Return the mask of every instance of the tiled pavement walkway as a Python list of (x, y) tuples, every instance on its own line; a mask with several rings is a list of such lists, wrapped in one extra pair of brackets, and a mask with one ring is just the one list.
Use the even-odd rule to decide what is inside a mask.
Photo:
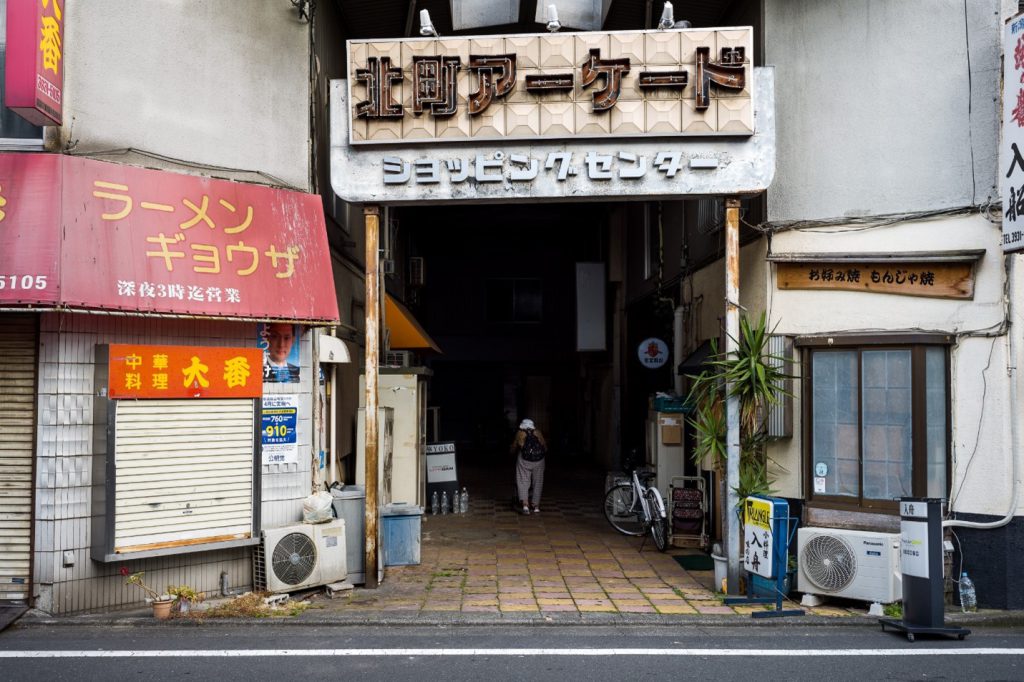
[[(384, 582), (375, 590), (358, 588), (347, 596), (332, 600), (318, 600), (318, 605), (330, 611), (368, 612), (377, 611), (427, 615), (449, 613), (585, 614), (591, 612), (645, 614), (749, 614), (756, 606), (725, 607), (712, 591), (713, 571), (685, 571), (671, 555), (693, 551), (674, 549), (660, 554), (650, 541), (621, 535), (609, 526), (602, 511), (603, 476), (591, 474), (550, 472), (540, 514), (524, 516), (512, 510), (510, 481), (502, 486), (496, 473), (463, 473), (470, 482), (470, 514), (422, 517), (422, 562), (419, 566), (387, 567)], [(824, 607), (811, 610), (817, 615), (847, 615), (844, 609)]]

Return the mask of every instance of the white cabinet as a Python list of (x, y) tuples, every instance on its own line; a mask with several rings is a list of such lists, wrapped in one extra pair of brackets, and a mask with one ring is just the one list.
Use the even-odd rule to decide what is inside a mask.
[[(389, 370), (382, 367), (378, 376), (378, 406), (393, 409), (393, 441), (391, 491), (391, 501), (423, 506), (425, 502), (425, 453), (427, 378), (431, 372), (424, 368), (405, 368)], [(364, 483), (363, 447), (357, 447), (357, 483)], [(365, 408), (365, 376), (360, 376), (360, 405)]]
[(668, 500), (672, 478), (685, 475), (685, 457), (683, 443), (685, 417), (682, 413), (664, 412), (651, 410), (648, 415), (646, 445), (646, 463), (655, 470), (657, 487), (664, 498)]
[[(378, 483), (377, 492), (379, 505), (389, 504), (392, 500), (394, 475), (394, 410), (389, 407), (378, 407)], [(357, 417), (356, 469), (355, 476), (357, 485), (365, 485), (365, 407), (359, 407)]]

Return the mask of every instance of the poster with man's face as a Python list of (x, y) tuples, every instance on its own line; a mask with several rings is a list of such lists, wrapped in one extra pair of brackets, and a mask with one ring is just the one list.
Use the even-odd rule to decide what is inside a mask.
[(300, 383), (299, 339), (301, 332), (299, 325), (284, 323), (259, 323), (258, 328), (258, 345), (263, 351), (263, 383)]

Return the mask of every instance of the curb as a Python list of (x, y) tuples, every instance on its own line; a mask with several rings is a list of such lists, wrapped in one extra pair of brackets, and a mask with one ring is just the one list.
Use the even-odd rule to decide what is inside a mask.
[[(425, 616), (419, 613), (363, 612), (334, 617), (307, 612), (295, 617), (237, 618), (204, 619), (178, 618), (166, 621), (157, 621), (148, 613), (136, 615), (92, 615), (56, 617), (41, 613), (28, 613), (13, 625), (22, 628), (55, 627), (194, 627), (240, 625), (278, 625), (292, 627), (360, 626), (415, 627), (466, 627), (511, 626), (549, 627), (582, 626), (709, 627), (713, 628), (730, 627), (879, 627), (879, 618), (860, 615), (840, 616), (799, 616), (780, 618), (755, 618), (744, 616), (687, 616), (603, 613), (567, 614), (555, 613), (548, 615), (511, 613), (507, 614), (471, 614), (459, 613), (446, 616), (442, 612)], [(947, 624), (974, 628), (1008, 627), (1024, 627), (1024, 611), (994, 611), (972, 614), (952, 614), (945, 619)]]

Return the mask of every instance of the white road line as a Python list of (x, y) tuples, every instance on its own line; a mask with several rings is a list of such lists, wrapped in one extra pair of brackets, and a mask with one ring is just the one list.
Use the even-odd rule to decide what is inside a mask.
[(749, 657), (790, 657), (800, 656), (823, 657), (909, 657), (932, 656), (1024, 656), (1024, 648), (925, 648), (909, 647), (905, 649), (653, 649), (645, 648), (585, 649), (548, 649), (544, 648), (516, 649), (410, 649), (230, 649), (208, 650), (44, 650), (0, 651), (0, 658), (190, 658), (197, 657), (220, 658), (245, 657), (510, 657), (533, 656), (582, 656), (593, 657), (626, 656)]

